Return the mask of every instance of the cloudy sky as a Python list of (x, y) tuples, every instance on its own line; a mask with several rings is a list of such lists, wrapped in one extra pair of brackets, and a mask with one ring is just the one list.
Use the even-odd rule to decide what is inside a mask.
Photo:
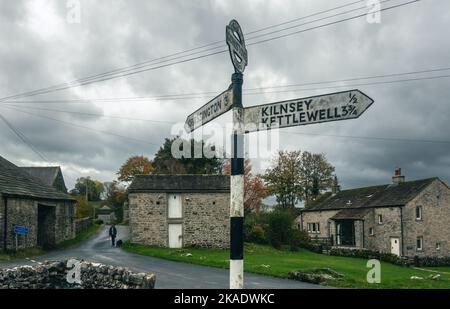
[[(366, 1), (322, 0), (240, 0), (171, 0), (84, 0), (76, 1), (54, 0), (0, 0), (0, 114), (44, 155), (45, 161), (34, 152), (0, 119), (0, 155), (18, 165), (61, 165), (70, 189), (78, 177), (89, 176), (104, 181), (115, 179), (118, 168), (131, 155), (143, 155), (152, 157), (165, 137), (171, 137), (172, 123), (184, 122), (186, 116), (228, 87), (233, 70), (227, 52), (156, 69), (160, 65), (196, 57), (223, 50), (222, 43), (153, 62), (148, 61), (224, 40), (226, 26), (231, 19), (237, 19), (246, 34), (247, 44), (295, 32), (299, 33), (248, 47), (249, 64), (246, 70), (244, 88), (264, 88), (258, 91), (247, 91), (243, 101), (246, 106), (358, 88), (374, 99), (376, 103), (358, 119), (285, 129), (280, 133), (279, 147), (270, 151), (299, 149), (324, 154), (333, 165), (344, 188), (389, 182), (395, 168), (401, 166), (408, 180), (436, 176), (450, 181), (450, 77), (450, 48), (450, 42), (447, 38), (450, 27), (450, 0), (425, 0), (381, 12), (381, 23), (369, 23), (366, 16), (312, 29), (332, 22), (367, 13)], [(154, 68), (137, 74), (38, 95), (7, 99), (3, 98), (146, 62), (142, 69)], [(269, 165), (269, 158), (254, 159), (255, 169), (261, 171)], [(381, 3), (382, 9), (408, 2), (408, 0), (391, 0)], [(427, 72), (366, 79), (362, 78), (420, 71)], [(228, 114), (218, 121), (223, 125), (231, 120)], [(196, 93), (174, 99), (170, 95)], [(311, 84), (297, 87), (279, 87), (293, 84)], [(77, 16), (77, 1), (82, 15)]]

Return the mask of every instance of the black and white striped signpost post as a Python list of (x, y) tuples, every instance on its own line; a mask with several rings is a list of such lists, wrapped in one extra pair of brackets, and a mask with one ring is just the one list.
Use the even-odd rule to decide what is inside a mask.
[(187, 117), (185, 129), (189, 133), (232, 109), (233, 113), (233, 123), (231, 161), (230, 224), (230, 289), (242, 289), (244, 285), (244, 245), (243, 241), (244, 205), (244, 137), (245, 133), (327, 122), (354, 119), (359, 117), (363, 113), (374, 103), (372, 99), (357, 89), (335, 93), (272, 103), (243, 108), (242, 97), (243, 73), (248, 63), (248, 57), (243, 34), (240, 25), (233, 19), (226, 28), (226, 39), (235, 72), (232, 76), (232, 84), (227, 90)]
[(185, 125), (185, 130), (189, 133), (225, 113), (231, 109), (233, 110), (233, 130), (232, 137), (230, 193), (230, 289), (242, 289), (244, 280), (243, 249), (244, 196), (244, 108), (242, 102), (243, 73), (248, 62), (247, 52), (244, 37), (240, 26), (236, 20), (232, 20), (226, 28), (226, 38), (235, 72), (232, 76), (232, 83), (230, 87), (221, 94), (187, 117)]

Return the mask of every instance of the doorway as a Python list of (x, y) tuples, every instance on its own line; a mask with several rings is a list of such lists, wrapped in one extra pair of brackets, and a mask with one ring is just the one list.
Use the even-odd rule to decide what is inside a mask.
[(56, 227), (56, 207), (52, 206), (40, 205), (39, 203), (38, 208), (37, 236), (37, 245), (44, 249), (49, 249), (54, 248), (56, 243), (55, 239)]
[(183, 244), (182, 224), (169, 224), (169, 248), (182, 248)]
[(337, 245), (348, 246), (355, 246), (356, 242), (355, 241), (355, 231), (354, 220), (341, 220), (336, 222), (336, 243)]
[(395, 255), (400, 256), (400, 242), (399, 238), (394, 237), (392, 238), (391, 239), (391, 253)]

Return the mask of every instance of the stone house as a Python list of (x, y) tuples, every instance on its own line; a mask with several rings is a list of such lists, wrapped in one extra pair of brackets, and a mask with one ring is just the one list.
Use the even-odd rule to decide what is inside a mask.
[(105, 224), (109, 225), (113, 223), (115, 223), (116, 218), (114, 213), (112, 209), (106, 205), (100, 208), (101, 209), (96, 210), (97, 217), (98, 219), (103, 221)]
[(230, 183), (229, 176), (217, 175), (144, 175), (136, 177), (128, 189), (129, 195), (129, 220), (131, 240), (134, 243), (156, 246), (175, 248), (190, 246), (229, 248), (229, 231)]
[(322, 240), (327, 239), (336, 247), (356, 248), (396, 254), (405, 257), (450, 257), (450, 187), (444, 182), (438, 178), (433, 178), (411, 181), (405, 181), (405, 177), (401, 175), (401, 170), (397, 169), (391, 184), (339, 191), (337, 187), (333, 188), (333, 192), (327, 193), (306, 207), (296, 221), (297, 227), (308, 232), (312, 239)]
[[(16, 240), (18, 249), (39, 246), (45, 248), (52, 247), (59, 242), (70, 239), (75, 238), (75, 229), (74, 225), (75, 209), (76, 200), (51, 186), (47, 185), (20, 168), (0, 156), (0, 250), (5, 251), (16, 249)], [(16, 227), (24, 227), (29, 231), (27, 236), (21, 234), (16, 237), (15, 230)]]
[(59, 191), (67, 194), (67, 189), (61, 169), (58, 165), (55, 167), (20, 167), (32, 176), (38, 179), (45, 184), (53, 187)]

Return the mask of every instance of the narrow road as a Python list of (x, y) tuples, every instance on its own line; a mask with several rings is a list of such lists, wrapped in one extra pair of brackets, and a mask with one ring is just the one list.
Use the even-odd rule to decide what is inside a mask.
[[(228, 288), (228, 270), (176, 262), (128, 253), (118, 248), (112, 248), (109, 240), (107, 227), (103, 227), (94, 237), (80, 245), (66, 250), (51, 252), (42, 256), (31, 259), (20, 260), (9, 262), (0, 262), (0, 268), (11, 268), (20, 265), (27, 265), (48, 260), (63, 260), (72, 258), (111, 265), (126, 267), (133, 271), (138, 272), (152, 273), (156, 275), (156, 288), (185, 289), (224, 289)], [(308, 289), (325, 288), (321, 286), (290, 280), (274, 278), (267, 276), (245, 273), (245, 288), (254, 289)], [(128, 239), (129, 232), (127, 227), (121, 226), (117, 226), (119, 239), (125, 240)]]

